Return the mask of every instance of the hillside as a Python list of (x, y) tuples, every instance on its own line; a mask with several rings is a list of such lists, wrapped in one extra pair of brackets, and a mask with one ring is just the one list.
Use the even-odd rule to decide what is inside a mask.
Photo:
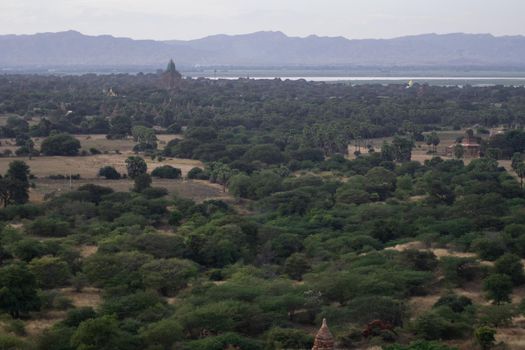
[(495, 37), (488, 34), (448, 34), (444, 35), (430, 34), (378, 40), (351, 40), (341, 37), (321, 37), (313, 35), (303, 38), (287, 36), (280, 32), (260, 32), (242, 35), (217, 35), (189, 41), (174, 40), (170, 41), (138, 40), (108, 36), (89, 36), (73, 31), (54, 33), (43, 33), (31, 35), (0, 35), (0, 67), (4, 69), (25, 67), (115, 67), (146, 66), (151, 67), (163, 64), (172, 57), (183, 66), (203, 65), (208, 66), (377, 66), (381, 67), (412, 66), (496, 67), (500, 68), (521, 66), (525, 60), (525, 37), (518, 36)]

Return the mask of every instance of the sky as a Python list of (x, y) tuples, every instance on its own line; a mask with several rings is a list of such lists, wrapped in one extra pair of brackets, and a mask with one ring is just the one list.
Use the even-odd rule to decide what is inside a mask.
[(426, 33), (450, 33), (455, 32), (478, 33), (490, 33), (496, 35), (525, 35), (525, 0), (519, 0), (0, 0), (0, 34), (31, 34), (39, 32), (54, 32), (68, 30), (76, 30), (89, 35), (108, 34), (121, 37), (162, 40), (177, 39), (193, 39), (215, 34), (241, 34), (264, 30), (281, 31), (290, 36), (307, 36), (313, 34), (321, 36), (343, 36), (351, 39), (374, 38), (388, 38)]

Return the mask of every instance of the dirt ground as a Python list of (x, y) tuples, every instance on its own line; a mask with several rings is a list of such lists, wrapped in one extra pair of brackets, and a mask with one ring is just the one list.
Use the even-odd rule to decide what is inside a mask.
[[(95, 148), (102, 152), (108, 152), (113, 153), (117, 151), (123, 153), (132, 152), (133, 148), (136, 144), (131, 137), (124, 139), (108, 140), (104, 134), (83, 134), (81, 135), (74, 135), (81, 143), (81, 150), (89, 151), (91, 148)], [(181, 139), (184, 137), (180, 134), (161, 134), (157, 136), (159, 149), (163, 149), (168, 142), (174, 139)], [(7, 138), (0, 138), (0, 153), (2, 153), (6, 150), (10, 149), (13, 153), (18, 147), (15, 143), (15, 139)], [(31, 139), (35, 142), (35, 148), (39, 149), (44, 138), (36, 137)], [(2, 124), (0, 119), (0, 127)]]
[[(133, 153), (124, 153), (120, 154), (104, 154), (88, 156), (78, 156), (72, 157), (54, 156), (50, 157), (44, 156), (38, 157), (34, 157), (30, 160), (26, 157), (6, 157), (0, 158), (0, 172), (4, 173), (8, 168), (9, 163), (15, 160), (23, 160), (30, 166), (32, 175), (33, 174), (38, 178), (44, 178), (53, 175), (59, 175), (80, 174), (82, 178), (91, 179), (97, 178), (98, 171), (101, 167), (109, 165), (113, 166), (121, 173), (125, 173), (126, 169), (125, 160)], [(151, 158), (144, 158), (148, 166), (149, 171), (164, 165), (170, 165), (181, 169), (183, 177), (187, 175), (188, 171), (195, 167), (204, 167), (202, 162), (195, 160), (172, 158), (165, 159), (161, 162), (151, 160)]]
[[(53, 194), (58, 195), (75, 189), (86, 184), (95, 184), (103, 186), (110, 187), (116, 191), (127, 192), (133, 187), (133, 181), (127, 179), (119, 180), (89, 179), (73, 180), (70, 187), (69, 180), (38, 179), (35, 181), (36, 187), (30, 190), (30, 200), (34, 202), (42, 202), (48, 196)], [(192, 199), (197, 202), (201, 202), (205, 200), (214, 199), (232, 201), (232, 199), (227, 192), (223, 192), (222, 186), (205, 181), (193, 180), (153, 179), (152, 186), (166, 188), (170, 194)]]
[[(82, 148), (88, 150), (93, 147), (108, 154), (70, 157), (52, 156), (33, 157), (30, 161), (27, 157), (6, 157), (0, 158), (0, 173), (4, 173), (8, 169), (9, 163), (15, 160), (23, 160), (30, 166), (31, 172), (35, 177), (36, 188), (31, 189), (30, 197), (32, 201), (41, 202), (48, 194), (58, 194), (66, 192), (88, 183), (92, 183), (110, 187), (117, 191), (127, 191), (134, 186), (130, 179), (116, 180), (106, 180), (97, 176), (100, 168), (109, 165), (113, 166), (121, 173), (126, 173), (125, 159), (133, 154), (132, 149), (135, 144), (131, 138), (123, 140), (107, 140), (105, 135), (75, 135), (81, 142)], [(220, 186), (204, 181), (171, 180), (167, 179), (153, 179), (153, 186), (168, 188), (169, 194), (174, 194), (193, 199), (199, 202), (208, 199), (231, 199)], [(197, 160), (173, 158), (167, 158), (160, 161), (145, 157), (149, 171), (164, 165), (170, 165), (180, 169), (184, 178), (193, 167), (204, 167), (203, 163)], [(67, 178), (71, 174), (80, 174), (81, 180), (72, 180), (70, 185), (69, 180), (52, 180), (47, 178), (52, 175), (62, 175)], [(14, 140), (0, 139), (0, 153), (7, 149), (15, 150)], [(180, 135), (158, 135), (160, 149), (170, 140), (183, 137)], [(38, 148), (42, 139), (34, 138)]]

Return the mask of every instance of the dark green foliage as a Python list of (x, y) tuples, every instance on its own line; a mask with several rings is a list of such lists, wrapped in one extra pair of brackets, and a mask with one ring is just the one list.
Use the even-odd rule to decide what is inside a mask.
[(472, 259), (467, 258), (451, 257), (443, 257), (440, 262), (441, 268), (445, 277), (445, 280), (453, 285), (457, 285), (459, 286), (465, 283), (474, 279), (477, 272), (477, 268), (478, 264)]
[(130, 178), (135, 179), (137, 176), (145, 174), (147, 171), (147, 165), (143, 158), (136, 156), (131, 156), (126, 159), (126, 164), (128, 175)]
[(29, 197), (28, 191), (30, 186), (29, 181), (30, 172), (29, 167), (25, 162), (18, 160), (10, 163), (7, 171), (4, 177), (0, 179), (0, 198), (3, 203), (3, 206), (6, 207), (11, 204), (24, 204), (28, 201)]
[(188, 179), (208, 180), (209, 179), (209, 175), (201, 168), (195, 167), (189, 171), (187, 175)]
[(179, 124), (175, 123), (168, 126), (167, 131), (168, 133), (177, 134), (181, 132), (182, 130), (182, 126)]
[(87, 195), (85, 199), (96, 204), (100, 203), (103, 197), (113, 193), (113, 191), (111, 188), (92, 184), (87, 184), (79, 187), (77, 190), (80, 193), (86, 193)]
[(437, 268), (438, 264), (438, 260), (434, 253), (416, 250), (409, 249), (402, 252), (402, 258), (404, 262), (405, 262), (414, 269), (420, 271), (433, 271)]
[(415, 332), (418, 336), (427, 340), (437, 340), (462, 338), (468, 336), (472, 331), (471, 315), (465, 314), (459, 314), (454, 312), (448, 308), (436, 308), (417, 318), (414, 322), (413, 327)]
[(207, 338), (190, 342), (186, 346), (185, 344), (184, 350), (222, 350), (229, 347), (237, 347), (244, 350), (262, 350), (263, 348), (260, 342), (255, 341), (248, 338), (243, 337), (238, 334), (234, 333), (226, 333), (221, 335)]
[(41, 151), (44, 155), (51, 156), (74, 156), (78, 155), (79, 150), (81, 146), (80, 141), (74, 137), (65, 133), (60, 134), (52, 135), (44, 140), (41, 145)]
[(160, 187), (150, 187), (141, 191), (141, 194), (145, 197), (149, 199), (161, 198), (168, 195), (168, 190), (164, 188)]
[(170, 319), (165, 319), (158, 322), (151, 324), (144, 328), (140, 330), (140, 335), (144, 340), (145, 344), (151, 347), (157, 346), (161, 349), (169, 350), (173, 348), (175, 342), (182, 340), (184, 337), (182, 328), (178, 322)]
[(484, 281), (483, 289), (487, 294), (487, 298), (497, 304), (504, 302), (510, 302), (510, 295), (512, 291), (513, 287), (512, 279), (509, 276), (501, 274), (490, 274)]
[(98, 175), (107, 179), (113, 180), (117, 180), (121, 178), (121, 174), (112, 166), (105, 166), (99, 169)]
[(142, 192), (147, 189), (151, 187), (152, 179), (150, 175), (146, 173), (144, 173), (134, 177), (134, 185), (133, 190), (136, 192)]
[(89, 319), (81, 323), (71, 338), (71, 345), (78, 349), (93, 350), (111, 350), (128, 349), (130, 340), (128, 335), (125, 334), (119, 329), (117, 320), (111, 316), (103, 316), (99, 318)]
[(191, 278), (197, 275), (197, 267), (193, 262), (174, 258), (171, 259), (151, 261), (143, 265), (140, 270), (145, 287), (157, 290), (161, 295), (168, 296), (175, 295), (180, 290), (186, 287), (190, 279)]
[(495, 344), (496, 339), (495, 338), (496, 330), (488, 327), (481, 327), (476, 330), (475, 335), (478, 342), (482, 350), (488, 350), (492, 348)]
[(449, 307), (452, 311), (456, 313), (460, 313), (464, 312), (467, 308), (472, 305), (472, 301), (467, 297), (454, 294), (449, 294), (442, 297), (434, 304), (433, 308), (440, 307)]
[(155, 177), (169, 179), (177, 179), (181, 177), (182, 173), (180, 169), (172, 167), (173, 166), (167, 165), (163, 165), (165, 166), (158, 167), (153, 170), (151, 174), (152, 177)]
[(479, 322), (480, 324), (492, 327), (511, 327), (513, 318), (517, 316), (519, 312), (515, 306), (511, 304), (500, 304), (498, 305), (492, 305), (480, 307), (478, 311)]
[(10, 314), (13, 318), (17, 318), (30, 311), (35, 311), (40, 309), (40, 301), (37, 295), (37, 283), (34, 275), (28, 269), (24, 263), (14, 263), (0, 268), (0, 309)]
[(302, 280), (302, 275), (309, 271), (311, 267), (306, 256), (304, 254), (296, 253), (288, 257), (285, 262), (284, 269), (285, 273), (289, 275), (293, 279), (298, 280)]
[(5, 334), (1, 334), (0, 337), (0, 349), (13, 350), (19, 350), (30, 349), (30, 345), (24, 341), (19, 338), (12, 335)]
[(386, 346), (385, 350), (457, 350), (457, 348), (447, 346), (436, 342), (418, 341), (407, 346), (399, 345)]
[(244, 154), (243, 158), (246, 160), (251, 162), (256, 161), (262, 162), (268, 164), (275, 164), (280, 163), (284, 161), (284, 157), (280, 149), (276, 145), (270, 144), (261, 144), (263, 145), (258, 145), (251, 148)]
[(514, 285), (519, 285), (525, 282), (525, 276), (523, 270), (523, 265), (521, 260), (517, 255), (507, 253), (500, 257), (495, 261), (494, 269), (496, 273), (500, 274), (504, 274), (510, 277)]
[(39, 217), (26, 226), (26, 230), (29, 234), (37, 236), (50, 237), (63, 237), (68, 235), (70, 231), (70, 226), (67, 222), (49, 217)]
[(312, 347), (313, 343), (313, 337), (307, 333), (303, 331), (295, 329), (277, 328), (272, 328), (266, 335), (266, 345), (265, 349), (308, 349)]
[(114, 315), (119, 319), (131, 318), (140, 320), (142, 319), (151, 317), (151, 320), (156, 320), (161, 318), (164, 312), (164, 307), (165, 301), (159, 297), (155, 292), (142, 292), (140, 291), (135, 293), (106, 299), (101, 307), (101, 314)]
[(30, 270), (35, 276), (38, 286), (45, 289), (56, 288), (65, 286), (71, 277), (71, 273), (69, 267), (66, 262), (58, 258), (45, 256), (45, 257), (33, 259), (29, 265)]
[(66, 318), (63, 322), (63, 324), (69, 327), (78, 327), (79, 324), (84, 321), (95, 318), (97, 314), (91, 307), (83, 307), (76, 309), (70, 310), (67, 314)]

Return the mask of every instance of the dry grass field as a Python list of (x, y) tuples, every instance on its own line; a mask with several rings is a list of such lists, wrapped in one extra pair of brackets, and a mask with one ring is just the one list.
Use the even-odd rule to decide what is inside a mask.
[[(166, 188), (170, 195), (176, 195), (187, 198), (190, 198), (198, 202), (211, 199), (217, 199), (229, 201), (233, 198), (223, 191), (222, 186), (205, 181), (195, 180), (181, 180), (159, 179), (154, 179), (152, 186)], [(128, 179), (116, 180), (94, 179), (84, 179), (71, 181), (71, 188), (68, 180), (36, 179), (36, 188), (30, 190), (30, 199), (34, 202), (42, 202), (47, 195), (53, 194), (58, 195), (75, 189), (86, 184), (95, 184), (112, 188), (116, 191), (129, 191), (133, 186), (133, 181)]]
[[(124, 139), (108, 140), (104, 134), (94, 134), (86, 135), (74, 135), (81, 143), (82, 150), (88, 151), (92, 148), (95, 148), (104, 153), (106, 152), (113, 153), (117, 151), (123, 153), (132, 152), (133, 148), (136, 144), (131, 137)], [(163, 149), (168, 142), (174, 139), (181, 139), (184, 137), (179, 134), (162, 134), (157, 136), (159, 149)], [(0, 138), (0, 153), (2, 153), (6, 150), (10, 150), (13, 152), (18, 148), (15, 144), (15, 139), (5, 138)], [(35, 144), (35, 148), (39, 148), (44, 138), (36, 137), (33, 140)], [(0, 127), (1, 123), (2, 118), (0, 118)]]
[[(122, 173), (126, 172), (125, 160), (133, 153), (129, 152), (120, 154), (104, 154), (88, 156), (64, 157), (60, 156), (46, 157), (48, 156), (35, 157), (30, 160), (26, 157), (8, 157), (0, 158), (0, 172), (3, 173), (7, 170), (9, 163), (15, 160), (23, 160), (30, 166), (32, 174), (39, 178), (43, 178), (52, 175), (59, 175), (80, 174), (83, 179), (96, 179), (100, 168), (107, 165), (115, 166), (116, 170)], [(162, 162), (154, 161), (149, 158), (144, 158), (148, 165), (148, 170), (152, 170), (163, 165), (170, 165), (181, 169), (183, 176), (186, 176), (187, 172), (194, 167), (203, 167), (202, 162), (194, 160), (171, 158), (164, 159)]]
[[(10, 163), (14, 160), (23, 160), (30, 166), (31, 172), (35, 177), (36, 188), (31, 189), (30, 197), (32, 201), (41, 202), (49, 194), (58, 194), (73, 190), (87, 183), (92, 183), (110, 187), (117, 191), (127, 191), (134, 186), (130, 179), (114, 180), (106, 180), (97, 176), (100, 168), (109, 165), (113, 166), (121, 173), (126, 173), (125, 160), (130, 156), (135, 154), (131, 151), (136, 143), (130, 138), (122, 140), (109, 140), (103, 135), (74, 135), (80, 140), (82, 149), (87, 151), (91, 148), (96, 148), (104, 153), (96, 155), (69, 157), (56, 156), (50, 157), (45, 156), (35, 157), (30, 160), (26, 157), (0, 157), (0, 173), (5, 173)], [(223, 190), (221, 186), (204, 181), (157, 179), (153, 179), (153, 186), (168, 188), (169, 193), (193, 199), (199, 202), (208, 199), (220, 199), (227, 200), (231, 199)], [(184, 178), (193, 167), (204, 167), (203, 163), (197, 160), (173, 158), (167, 158), (160, 161), (145, 157), (149, 171), (164, 165), (170, 165), (180, 169)], [(0, 139), (0, 153), (7, 149), (14, 151), (17, 148), (13, 139)], [(163, 148), (168, 141), (177, 138), (182, 139), (182, 135), (158, 135), (159, 143), (159, 148)], [(54, 175), (62, 175), (68, 178), (70, 174), (80, 174), (81, 180), (72, 180), (70, 185), (69, 180), (52, 180), (47, 177)], [(40, 147), (42, 139), (34, 138), (36, 148)]]

